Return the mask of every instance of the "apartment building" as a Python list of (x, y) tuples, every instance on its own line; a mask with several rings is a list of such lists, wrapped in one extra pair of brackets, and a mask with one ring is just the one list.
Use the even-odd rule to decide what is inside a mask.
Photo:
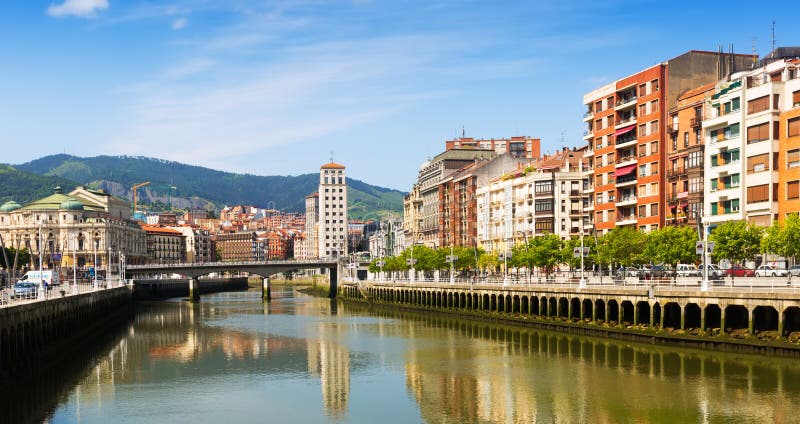
[(718, 83), (702, 126), (708, 145), (705, 156), (707, 164), (704, 211), (712, 227), (729, 220), (746, 220), (752, 224), (767, 227), (782, 216), (797, 210), (797, 168), (800, 164), (800, 149), (796, 148), (800, 127), (799, 113), (800, 103), (800, 81), (797, 70), (796, 48), (786, 52), (793, 53), (790, 59), (772, 54), (754, 69), (736, 73)]
[(515, 136), (510, 138), (490, 139), (476, 139), (469, 137), (465, 137), (462, 133), (462, 137), (451, 140), (445, 140), (446, 150), (457, 149), (472, 149), (493, 150), (497, 155), (507, 154), (513, 157), (531, 159), (538, 159), (541, 154), (541, 139), (524, 136)]
[(345, 172), (345, 166), (331, 162), (321, 166), (318, 195), (319, 199), (319, 204), (317, 225), (318, 249), (318, 257), (336, 258), (348, 255), (348, 213), (347, 190)]
[[(407, 240), (412, 244), (421, 233), (422, 199), (419, 190), (419, 184), (414, 184), (410, 192), (404, 197), (403, 208), (403, 221), (402, 225), (403, 233), (403, 240)], [(401, 251), (408, 247), (404, 244), (399, 245)]]
[(407, 239), (411, 244), (420, 242), (431, 247), (436, 246), (439, 241), (440, 218), (439, 197), (439, 186), (443, 180), (460, 169), (478, 160), (489, 159), (497, 155), (493, 150), (468, 148), (468, 149), (452, 148), (427, 161), (420, 167), (417, 185), (419, 192), (419, 233), (411, 235), (413, 237)]
[(490, 180), (521, 167), (530, 161), (523, 158), (506, 154), (501, 154), (490, 159), (478, 160), (458, 170), (442, 180), (439, 186), (439, 219), (438, 246), (473, 246), (477, 241), (477, 209), (476, 192), (479, 187), (487, 184)]
[(186, 261), (186, 247), (185, 236), (180, 232), (170, 228), (150, 226), (145, 225), (141, 227), (146, 233), (146, 239), (148, 262), (155, 263), (177, 263)]
[(703, 210), (704, 163), (705, 138), (702, 131), (702, 122), (706, 107), (714, 92), (716, 83), (710, 83), (687, 91), (679, 96), (675, 105), (669, 109), (667, 132), (668, 136), (666, 172), (667, 182), (665, 203), (667, 207), (664, 225), (695, 225)]
[(214, 236), (214, 243), (222, 261), (231, 262), (254, 261), (263, 260), (263, 249), (259, 245), (256, 233), (248, 231), (218, 234)]
[(674, 104), (680, 94), (701, 85), (717, 81), (733, 69), (746, 69), (751, 61), (752, 56), (699, 51), (691, 51), (593, 90), (584, 96), (584, 103), (587, 109), (584, 118), (588, 128), (584, 135), (592, 154), (594, 196), (593, 203), (593, 220), (598, 231), (604, 233), (617, 226), (629, 225), (644, 231), (654, 230), (664, 225), (666, 213), (666, 133), (667, 105)]
[(526, 241), (528, 238), (553, 233), (564, 239), (579, 235), (582, 227), (588, 219), (588, 212), (582, 208), (584, 198), (582, 162), (586, 148), (571, 150), (565, 150), (551, 157), (546, 157), (525, 167), (519, 168), (477, 188), (477, 236), (480, 246), (489, 251), (496, 253), (508, 252), (516, 244)]
[[(319, 238), (317, 237), (319, 213), (319, 195), (317, 192), (305, 197), (305, 248), (300, 251), (295, 253), (295, 258), (304, 260), (318, 257), (319, 248), (318, 245)], [(301, 256), (296, 256), (299, 252)]]

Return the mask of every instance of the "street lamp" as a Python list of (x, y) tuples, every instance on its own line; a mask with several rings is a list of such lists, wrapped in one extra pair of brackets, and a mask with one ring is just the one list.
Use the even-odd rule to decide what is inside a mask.
[(38, 248), (37, 248), (39, 256), (39, 286), (37, 292), (37, 299), (41, 300), (45, 298), (45, 290), (44, 286), (45, 282), (43, 272), (43, 263), (42, 265), (43, 257), (43, 252), (42, 229), (42, 224), (40, 223), (38, 231)]
[(450, 264), (450, 285), (455, 284), (454, 275), (454, 263), (458, 258), (458, 257), (454, 255), (454, 248), (452, 244), (451, 245), (451, 249), (450, 255), (448, 255), (446, 259)]
[(704, 217), (702, 218), (703, 230), (703, 278), (701, 284), (701, 291), (708, 291), (710, 287), (709, 285), (708, 274), (709, 263), (708, 260), (708, 235), (709, 225), (708, 218)]
[(94, 241), (93, 246), (93, 290), (97, 290), (98, 286), (97, 275), (98, 275), (97, 262), (97, 251), (100, 238), (96, 232), (92, 240)]

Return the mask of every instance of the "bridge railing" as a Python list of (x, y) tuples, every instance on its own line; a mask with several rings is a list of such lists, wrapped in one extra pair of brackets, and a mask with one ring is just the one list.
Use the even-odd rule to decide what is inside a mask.
[(228, 267), (247, 266), (270, 265), (302, 266), (333, 265), (337, 264), (337, 260), (318, 259), (320, 260), (279, 260), (257, 261), (227, 261), (205, 262), (185, 262), (163, 263), (158, 263), (131, 265), (126, 266), (126, 270), (147, 269), (170, 269), (179, 268), (202, 267)]

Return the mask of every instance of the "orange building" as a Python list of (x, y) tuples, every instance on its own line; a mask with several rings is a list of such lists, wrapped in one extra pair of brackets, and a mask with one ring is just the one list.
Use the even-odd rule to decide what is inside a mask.
[(779, 213), (777, 218), (781, 221), (790, 213), (800, 213), (800, 59), (786, 60), (786, 71), (784, 108), (780, 114), (779, 121), (780, 136), (779, 141), (778, 166), (779, 173), (778, 202)]

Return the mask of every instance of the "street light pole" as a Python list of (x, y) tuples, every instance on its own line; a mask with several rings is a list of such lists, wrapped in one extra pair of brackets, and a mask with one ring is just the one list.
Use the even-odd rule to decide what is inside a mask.
[(455, 260), (454, 251), (453, 253), (454, 248), (452, 244), (451, 245), (451, 249), (450, 256), (448, 259), (450, 263), (450, 285), (455, 284), (454, 275), (454, 264)]
[(581, 267), (580, 274), (580, 279), (579, 288), (582, 289), (586, 288), (587, 283), (584, 274), (584, 259), (585, 255), (584, 246), (584, 232), (583, 225), (581, 225), (580, 230), (580, 259), (581, 257), (580, 266)]
[(97, 250), (99, 239), (95, 236), (93, 240), (94, 241), (93, 246), (93, 290), (97, 290), (98, 286), (97, 276), (98, 272), (97, 265)]
[(709, 223), (707, 218), (703, 217), (703, 277), (701, 285), (701, 291), (708, 291), (709, 289), (708, 270), (709, 266), (708, 257), (708, 235)]
[(43, 252), (42, 229), (42, 225), (40, 222), (38, 233), (38, 243), (39, 265), (39, 286), (37, 292), (37, 299), (41, 300), (45, 298), (45, 290), (44, 286), (45, 282), (43, 272)]

